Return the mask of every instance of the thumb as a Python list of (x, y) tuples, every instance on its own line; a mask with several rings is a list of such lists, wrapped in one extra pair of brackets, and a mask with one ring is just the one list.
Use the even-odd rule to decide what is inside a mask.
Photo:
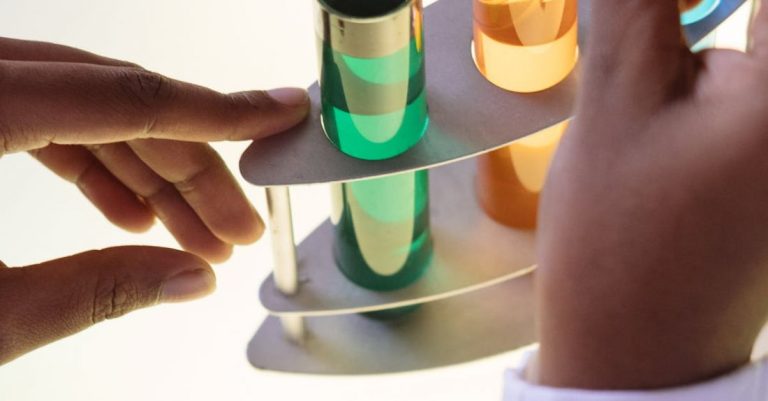
[(0, 269), (0, 364), (8, 362), (34, 349), (56, 340), (78, 332), (101, 321), (118, 317), (137, 309), (165, 302), (176, 302), (194, 299), (209, 294), (215, 287), (215, 277), (209, 265), (200, 258), (180, 251), (148, 247), (123, 247), (90, 252), (29, 267)]

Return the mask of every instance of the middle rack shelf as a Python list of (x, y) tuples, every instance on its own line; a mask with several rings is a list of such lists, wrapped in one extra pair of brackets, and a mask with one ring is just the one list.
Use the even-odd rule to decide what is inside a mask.
[(475, 174), (475, 161), (469, 160), (437, 168), (430, 172), (431, 220), (435, 251), (432, 264), (420, 281), (405, 289), (389, 292), (374, 292), (357, 286), (346, 279), (336, 266), (330, 245), (333, 241), (334, 228), (328, 220), (298, 246), (300, 292), (290, 296), (283, 295), (276, 286), (272, 276), (268, 277), (261, 286), (260, 299), (265, 308), (275, 315), (325, 316), (376, 311), (429, 302), (474, 291), (525, 275), (534, 268), (534, 236), (532, 232), (509, 229), (493, 221), (482, 212), (471, 190)]

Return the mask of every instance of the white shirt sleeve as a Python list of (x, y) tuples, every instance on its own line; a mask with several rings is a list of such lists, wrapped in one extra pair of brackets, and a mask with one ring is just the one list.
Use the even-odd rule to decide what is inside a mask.
[(535, 351), (528, 354), (519, 367), (507, 370), (505, 378), (504, 401), (768, 401), (768, 359), (756, 362), (737, 371), (710, 381), (684, 387), (652, 391), (593, 391), (552, 388), (535, 385), (526, 382), (524, 377), (525, 367), (530, 359), (535, 355)]

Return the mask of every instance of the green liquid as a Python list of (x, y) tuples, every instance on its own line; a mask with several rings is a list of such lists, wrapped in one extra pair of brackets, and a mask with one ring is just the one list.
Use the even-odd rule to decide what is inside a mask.
[(334, 257), (341, 271), (351, 281), (365, 288), (378, 291), (389, 291), (404, 288), (418, 280), (429, 266), (432, 256), (432, 240), (429, 225), (429, 193), (428, 172), (421, 171), (394, 176), (342, 184), (333, 184), (333, 212), (332, 219), (335, 225)]
[[(420, 21), (413, 20), (410, 31), (410, 40), (401, 42), (403, 47), (381, 57), (364, 57), (359, 54), (382, 54), (378, 52), (366, 52), (364, 47), (347, 50), (333, 49), (330, 41), (319, 40), (318, 47), (321, 69), (320, 79), (323, 127), (327, 137), (345, 154), (363, 160), (383, 160), (402, 154), (418, 143), (425, 133), (429, 121), (425, 85), (424, 51)], [(430, 264), (432, 256), (432, 242), (429, 224), (429, 192), (428, 173), (424, 171), (376, 179), (333, 185), (333, 219), (335, 226), (334, 257), (339, 268), (348, 279), (359, 286), (376, 291), (391, 291), (409, 286), (421, 277)], [(348, 15), (371, 16), (404, 4), (405, 0), (392, 0), (373, 2), (358, 0), (326, 0), (332, 7), (344, 9)], [(380, 320), (392, 320), (418, 309), (418, 305), (362, 314), (367, 317)], [(385, 39), (373, 35), (368, 44), (373, 46)], [(342, 26), (341, 34), (340, 48), (350, 44), (343, 41), (344, 31)], [(421, 18), (412, 5), (412, 18)], [(357, 54), (352, 56), (343, 51)]]
[(327, 137), (344, 153), (359, 159), (376, 160), (391, 158), (407, 151), (421, 139), (428, 125), (428, 112), (425, 87), (424, 48), (412, 38), (410, 44), (402, 49), (388, 56), (375, 58), (356, 58), (333, 50), (328, 42), (320, 43), (322, 69), (321, 74), (322, 120)]

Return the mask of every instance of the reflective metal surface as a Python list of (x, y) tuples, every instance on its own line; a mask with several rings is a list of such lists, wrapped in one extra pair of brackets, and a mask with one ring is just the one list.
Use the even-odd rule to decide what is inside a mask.
[(423, 305), (418, 311), (398, 321), (386, 323), (356, 315), (310, 318), (306, 319), (307, 336), (302, 346), (297, 346), (283, 337), (278, 319), (272, 316), (266, 320), (249, 344), (247, 353), (249, 362), (256, 368), (284, 372), (332, 375), (361, 375), (403, 372), (433, 368), (468, 362), (515, 350), (535, 342), (532, 276), (528, 276), (476, 292)]
[(494, 222), (482, 212), (476, 200), (472, 186), (476, 171), (474, 161), (466, 161), (431, 170), (431, 221), (434, 244), (434, 255), (432, 265), (418, 282), (401, 290), (389, 292), (368, 291), (353, 284), (336, 268), (332, 248), (334, 233), (332, 223), (326, 222), (298, 246), (299, 275), (300, 287), (294, 296), (283, 296), (270, 277), (263, 283), (260, 292), (261, 303), (272, 313), (284, 316), (300, 315), (319, 316), (366, 312), (400, 307), (432, 301), (482, 289), (511, 279), (528, 272), (534, 263), (534, 232), (509, 229)]
[[(269, 227), (271, 232), (273, 255), (275, 265), (272, 277), (273, 283), (280, 293), (286, 296), (294, 295), (298, 288), (298, 270), (294, 237), (291, 206), (290, 193), (288, 187), (273, 187), (266, 190), (267, 200), (269, 211)], [(280, 318), (283, 329), (283, 334), (287, 339), (299, 344), (303, 343), (305, 335), (303, 318), (299, 315)]]
[(347, 55), (362, 58), (374, 58), (387, 56), (407, 46), (411, 38), (411, 29), (413, 21), (413, 14), (410, 9), (415, 5), (421, 10), (421, 2), (416, 0), (386, 1), (378, 1), (381, 3), (390, 3), (394, 6), (384, 4), (385, 8), (394, 8), (380, 15), (374, 2), (326, 0), (317, 0), (315, 11), (315, 25), (318, 37), (322, 40), (330, 43), (332, 48)]
[(271, 233), (273, 253), (273, 259), (275, 264), (273, 278), (276, 287), (282, 294), (291, 295), (296, 293), (298, 286), (298, 271), (294, 238), (291, 206), (289, 189), (285, 187), (268, 188), (266, 193), (269, 211), (269, 226)]
[[(428, 103), (430, 107), (430, 126), (423, 140), (411, 150), (395, 158), (377, 162), (357, 160), (341, 153), (325, 138), (320, 122), (320, 102), (318, 86), (310, 87), (313, 110), (308, 120), (288, 133), (259, 140), (248, 149), (241, 160), (241, 172), (248, 181), (258, 186), (276, 186), (349, 181), (433, 167), (490, 151), (570, 118), (577, 87), (577, 74), (573, 74), (562, 83), (545, 92), (525, 95), (509, 93), (487, 82), (477, 70), (470, 54), (472, 35), (472, 2), (467, 0), (442, 0), (425, 9), (425, 33)], [(698, 42), (735, 11), (745, 0), (722, 0), (720, 7), (706, 18), (685, 28), (690, 42)], [(589, 0), (581, 0), (580, 5), (580, 30), (585, 34), (589, 18)]]

